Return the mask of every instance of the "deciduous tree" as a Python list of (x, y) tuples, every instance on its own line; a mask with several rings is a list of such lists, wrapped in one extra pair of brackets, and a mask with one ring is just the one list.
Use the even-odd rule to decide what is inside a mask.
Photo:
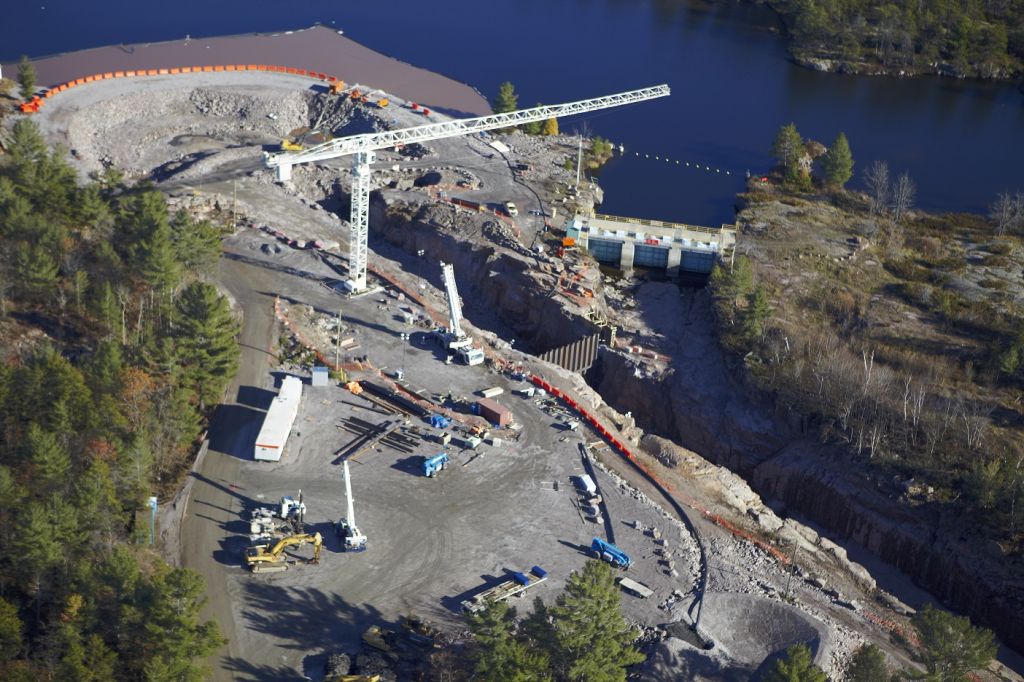
[(550, 118), (544, 121), (542, 133), (548, 136), (559, 135), (559, 130), (557, 118)]
[(892, 189), (892, 208), (893, 220), (898, 223), (902, 220), (906, 213), (912, 209), (916, 192), (916, 186), (910, 177), (908, 173), (904, 172), (899, 176)]

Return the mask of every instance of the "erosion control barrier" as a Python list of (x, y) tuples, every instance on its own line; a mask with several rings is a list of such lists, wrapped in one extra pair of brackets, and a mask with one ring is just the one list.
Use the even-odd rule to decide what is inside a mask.
[(41, 96), (37, 96), (20, 104), (19, 108), (24, 113), (38, 112), (43, 105), (43, 100), (48, 99), (59, 93), (80, 85), (115, 78), (130, 78), (144, 76), (158, 76), (231, 71), (258, 71), (282, 73), (304, 77), (333, 84), (344, 81), (335, 76), (316, 71), (276, 65), (246, 64), (227, 64), (221, 65), (186, 66), (117, 71), (88, 75), (51, 87)]

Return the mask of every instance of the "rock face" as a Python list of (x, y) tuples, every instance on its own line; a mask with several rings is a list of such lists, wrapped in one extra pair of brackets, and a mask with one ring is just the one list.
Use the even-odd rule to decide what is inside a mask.
[[(1015, 573), (997, 554), (969, 545), (954, 522), (927, 508), (912, 508), (876, 490), (838, 453), (810, 439), (788, 424), (787, 414), (774, 414), (749, 400), (750, 390), (732, 379), (713, 334), (710, 303), (705, 292), (687, 292), (663, 315), (682, 321), (665, 335), (675, 342), (659, 349), (672, 358), (667, 368), (653, 370), (626, 352), (602, 348), (590, 383), (610, 406), (623, 413), (631, 412), (640, 428), (671, 440), (734, 472), (716, 472), (725, 503), (752, 517), (765, 532), (787, 537), (809, 550), (829, 554), (863, 585), (871, 589), (875, 582), (864, 568), (850, 561), (842, 549), (802, 525), (782, 520), (760, 503), (759, 496), (776, 499), (837, 537), (852, 539), (908, 575), (943, 602), (991, 628), (1012, 647), (1024, 651), (1024, 581), (1008, 578)], [(426, 262), (453, 262), (469, 319), (480, 328), (511, 331), (537, 352), (573, 341), (594, 329), (588, 320), (567, 310), (541, 278), (543, 265), (529, 257), (469, 241), (441, 227), (427, 209), (413, 216), (387, 215), (378, 202), (372, 224), (379, 236), (413, 254), (423, 249)], [(644, 447), (670, 467), (670, 450), (645, 438)]]
[[(776, 500), (840, 538), (851, 539), (908, 575), (946, 605), (971, 616), (975, 622), (992, 628), (1010, 646), (1024, 651), (1024, 581), (1010, 577), (1024, 575), (1024, 566), (1013, 567), (991, 547), (967, 541), (968, 534), (952, 519), (929, 507), (911, 507), (881, 492), (866, 481), (863, 473), (847, 465), (847, 456), (806, 437), (786, 424), (786, 415), (769, 415), (744, 398), (748, 391), (731, 379), (711, 332), (710, 314), (700, 300), (678, 314), (686, 316), (668, 371), (652, 373), (627, 354), (602, 348), (596, 389), (618, 411), (631, 411), (642, 429), (664, 436), (741, 475), (759, 495)], [(830, 551), (829, 542), (800, 532), (789, 519), (782, 525), (774, 515), (748, 505), (746, 512), (765, 530), (806, 549), (824, 549), (864, 586), (873, 587), (875, 582), (864, 568), (850, 561), (840, 547)], [(720, 480), (724, 502), (741, 511), (748, 503), (735, 481)]]

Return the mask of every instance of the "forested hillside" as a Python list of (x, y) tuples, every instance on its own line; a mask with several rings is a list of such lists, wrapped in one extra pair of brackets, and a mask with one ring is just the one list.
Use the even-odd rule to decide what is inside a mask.
[(891, 3), (878, 0), (769, 0), (769, 4), (783, 15), (792, 35), (792, 53), (799, 62), (823, 68), (866, 73), (877, 72), (942, 73), (950, 75), (987, 78), (1005, 78), (1020, 74), (1024, 63), (1024, 0), (1004, 0), (953, 2), (946, 0), (924, 0), (908, 3)]
[(222, 643), (216, 624), (198, 620), (204, 584), (195, 572), (169, 567), (149, 547), (148, 514), (139, 514), (149, 496), (169, 492), (183, 473), (207, 418), (237, 364), (237, 324), (226, 300), (203, 278), (215, 268), (220, 250), (219, 230), (181, 215), (169, 217), (164, 197), (150, 187), (126, 188), (112, 169), (82, 186), (60, 152), (50, 152), (31, 121), (16, 122), (6, 154), (0, 158), (0, 407), (0, 680), (202, 680), (202, 659)]

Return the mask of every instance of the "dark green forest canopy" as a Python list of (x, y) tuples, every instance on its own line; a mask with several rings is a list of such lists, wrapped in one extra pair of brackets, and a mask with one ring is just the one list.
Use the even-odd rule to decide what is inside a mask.
[(182, 214), (170, 216), (163, 196), (149, 186), (125, 187), (117, 173), (110, 170), (81, 185), (60, 151), (50, 150), (33, 123), (23, 119), (14, 124), (8, 152), (0, 168), (0, 388), (0, 680), (198, 680), (203, 678), (203, 659), (223, 643), (215, 624), (198, 619), (204, 584), (193, 571), (168, 567), (146, 544), (149, 529), (132, 523), (148, 496), (169, 493), (185, 469), (213, 404), (217, 402), (237, 364), (237, 323), (225, 298), (205, 278), (214, 268), (221, 249), (219, 230)]

